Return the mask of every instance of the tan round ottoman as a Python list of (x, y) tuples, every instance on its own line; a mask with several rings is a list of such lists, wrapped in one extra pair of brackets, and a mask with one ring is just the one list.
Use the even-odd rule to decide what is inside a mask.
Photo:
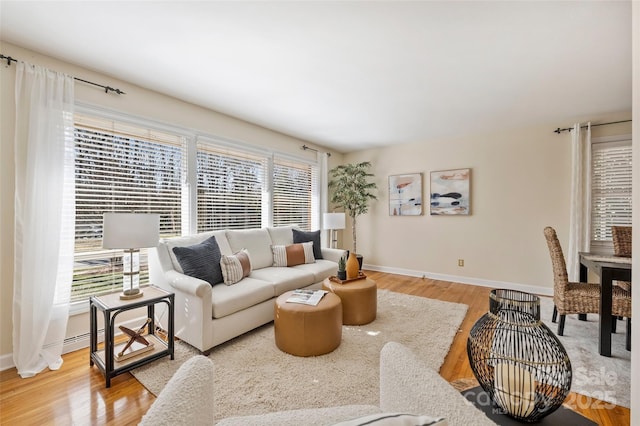
[(347, 282), (342, 284), (332, 281), (328, 278), (323, 281), (323, 289), (335, 294), (342, 300), (343, 325), (360, 325), (367, 324), (375, 320), (377, 311), (377, 286), (374, 280), (367, 278)]
[(339, 297), (331, 293), (326, 293), (316, 306), (286, 302), (293, 292), (291, 291), (283, 294), (277, 298), (275, 303), (274, 322), (275, 341), (278, 348), (283, 351), (296, 356), (314, 356), (328, 353), (339, 347), (342, 337), (342, 305)]

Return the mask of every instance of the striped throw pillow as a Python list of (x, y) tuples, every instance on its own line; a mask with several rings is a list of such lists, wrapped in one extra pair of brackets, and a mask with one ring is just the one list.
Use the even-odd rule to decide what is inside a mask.
[(230, 285), (235, 284), (251, 273), (251, 263), (248, 250), (242, 248), (242, 250), (232, 255), (222, 255), (221, 257), (220, 264), (225, 285)]
[(273, 266), (280, 267), (288, 267), (303, 264), (314, 263), (315, 259), (313, 251), (313, 242), (305, 242), (305, 243), (286, 245), (273, 245), (272, 249), (274, 261)]

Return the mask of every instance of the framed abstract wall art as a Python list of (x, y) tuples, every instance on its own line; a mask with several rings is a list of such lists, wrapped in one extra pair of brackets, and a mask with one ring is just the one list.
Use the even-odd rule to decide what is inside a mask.
[(430, 215), (470, 215), (470, 168), (439, 171), (432, 171), (430, 174)]
[(389, 176), (389, 214), (392, 216), (414, 216), (422, 214), (422, 173), (413, 173), (411, 174), (393, 175)]

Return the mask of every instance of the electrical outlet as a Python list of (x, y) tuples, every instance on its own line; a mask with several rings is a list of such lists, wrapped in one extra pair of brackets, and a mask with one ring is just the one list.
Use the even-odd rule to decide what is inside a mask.
[(458, 266), (460, 267), (464, 267), (464, 259), (458, 259)]

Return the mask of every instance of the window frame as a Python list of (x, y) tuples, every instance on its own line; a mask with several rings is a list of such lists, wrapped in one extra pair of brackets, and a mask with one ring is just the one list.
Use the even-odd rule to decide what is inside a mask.
[(274, 150), (269, 150), (209, 135), (198, 135), (194, 142), (195, 147), (193, 155), (196, 157), (193, 161), (196, 166), (194, 175), (189, 174), (189, 187), (194, 188), (195, 211), (192, 217), (196, 218), (191, 225), (192, 233), (198, 233), (197, 214), (197, 197), (198, 185), (197, 166), (197, 155), (200, 145), (210, 145), (215, 150), (241, 151), (248, 156), (261, 157), (265, 162), (265, 170), (263, 175), (262, 214), (261, 227), (274, 226), (274, 175), (276, 162), (286, 162), (309, 166), (311, 170), (311, 217), (309, 218), (310, 230), (320, 229), (321, 203), (322, 192), (320, 187), (321, 183), (320, 173), (321, 168), (318, 161), (305, 158)]
[(268, 226), (271, 222), (271, 213), (272, 207), (270, 192), (271, 183), (269, 159), (271, 154), (265, 150), (230, 142), (221, 138), (199, 135), (194, 142), (195, 148), (193, 154), (194, 156), (195, 172), (193, 176), (189, 175), (191, 179), (189, 187), (194, 189), (194, 199), (195, 205), (194, 220), (191, 227), (191, 234), (207, 231), (198, 231), (198, 192), (199, 186), (198, 179), (198, 163), (197, 156), (200, 150), (199, 147), (203, 145), (208, 145), (212, 151), (226, 151), (244, 154), (248, 157), (255, 157), (257, 161), (263, 161), (263, 179), (261, 199), (262, 200), (260, 226), (263, 227)]
[(269, 223), (273, 226), (273, 216), (275, 207), (275, 203), (273, 199), (274, 186), (273, 179), (275, 175), (276, 162), (285, 163), (292, 163), (298, 165), (304, 165), (310, 167), (310, 178), (311, 191), (309, 199), (310, 205), (309, 229), (304, 230), (311, 231), (320, 229), (321, 219), (320, 220), (321, 210), (321, 176), (320, 178), (321, 168), (317, 161), (311, 161), (305, 160), (292, 156), (279, 153), (274, 153), (271, 158), (270, 163), (270, 169), (269, 176), (271, 180), (269, 188), (271, 196), (271, 207), (270, 209), (271, 219)]
[[(590, 193), (591, 201), (589, 206), (590, 210), (590, 221), (589, 226), (590, 244), (591, 250), (608, 253), (613, 253), (613, 243), (611, 238), (604, 240), (600, 239), (596, 240), (594, 233), (594, 203), (595, 197), (593, 184), (595, 171), (592, 164), (590, 166)], [(591, 151), (592, 163), (594, 157), (594, 152), (597, 148), (597, 145), (602, 144), (626, 146), (630, 148), (631, 161), (633, 161), (632, 138), (632, 134), (624, 134), (622, 135), (618, 135), (593, 138), (591, 142)], [(633, 178), (630, 181), (631, 191), (633, 186)], [(633, 163), (631, 169), (631, 177), (633, 173)], [(623, 225), (627, 223), (617, 223)], [(630, 218), (632, 215), (632, 211), (629, 216)], [(631, 202), (631, 209), (633, 206)]]
[[(134, 117), (126, 114), (122, 114), (118, 113), (98, 107), (82, 104), (75, 104), (76, 114), (87, 117), (94, 118), (98, 121), (114, 121), (125, 125), (174, 135), (182, 139), (182, 155), (187, 157), (181, 161), (187, 172), (188, 170), (187, 164), (188, 156), (187, 149), (189, 145), (189, 141), (193, 138), (192, 134), (183, 128), (175, 126), (171, 126), (151, 120)], [(71, 301), (69, 316), (84, 313), (88, 311), (88, 298), (94, 294), (78, 300)], [(184, 173), (182, 178), (181, 191), (181, 225), (180, 234), (184, 235), (186, 226), (188, 226), (188, 214), (185, 218), (184, 202), (187, 189), (185, 183)], [(74, 261), (77, 256), (87, 256), (81, 252), (76, 252), (74, 247)], [(74, 130), (83, 125), (77, 126), (77, 121), (74, 116)], [(104, 250), (116, 253), (123, 250)], [(148, 249), (141, 249), (141, 257), (145, 251)], [(77, 171), (74, 166), (74, 175)], [(112, 259), (118, 257), (115, 254)], [(73, 269), (75, 274), (76, 268)]]
[[(264, 156), (267, 161), (267, 167), (263, 192), (262, 216), (261, 227), (272, 226), (273, 220), (273, 183), (274, 157), (282, 160), (307, 164), (315, 169), (316, 182), (312, 182), (311, 194), (312, 204), (312, 212), (310, 221), (312, 229), (320, 229), (320, 222), (322, 201), (321, 178), (320, 180), (321, 166), (317, 159), (312, 160), (273, 149), (267, 149), (241, 141), (237, 141), (179, 126), (170, 125), (152, 119), (135, 116), (84, 103), (76, 103), (76, 113), (87, 116), (94, 116), (100, 119), (111, 120), (143, 128), (181, 135), (186, 146), (182, 149), (187, 161), (182, 161), (186, 169), (182, 185), (181, 228), (181, 235), (190, 235), (197, 232), (197, 182), (197, 161), (198, 143), (208, 143), (220, 148), (246, 152), (253, 155)], [(88, 312), (88, 298), (72, 302), (69, 316)]]

